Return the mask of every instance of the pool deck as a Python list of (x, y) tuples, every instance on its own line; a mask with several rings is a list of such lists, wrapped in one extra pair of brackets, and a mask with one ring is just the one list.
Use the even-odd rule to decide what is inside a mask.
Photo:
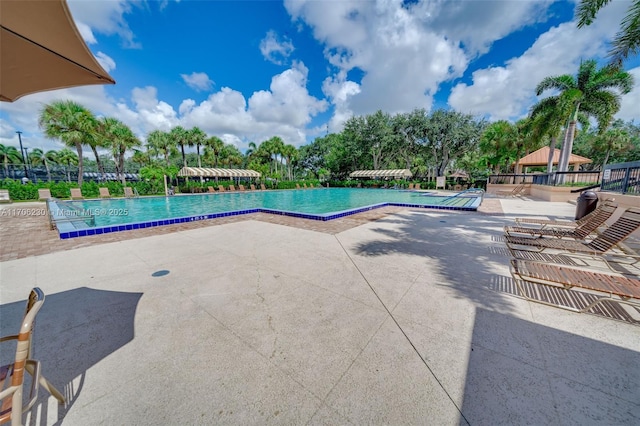
[[(486, 198), (477, 213), (389, 207), (326, 222), (256, 214), (60, 241), (44, 217), (0, 213), (0, 334), (15, 334), (29, 289), (39, 285), (48, 297), (37, 319), (34, 357), (42, 361), (43, 374), (70, 399), (63, 409), (43, 390), (26, 423), (75, 425), (114, 424), (403, 424), (471, 425), (520, 424), (640, 424), (640, 334), (639, 313), (627, 311), (626, 321), (599, 314), (578, 314), (523, 300), (514, 294), (508, 267), (509, 258), (501, 240), (503, 225), (513, 223), (513, 217), (531, 216), (573, 219), (575, 205), (523, 199)], [(0, 209), (42, 208), (42, 203), (13, 203)], [(2, 361), (12, 357), (11, 350), (1, 350)]]

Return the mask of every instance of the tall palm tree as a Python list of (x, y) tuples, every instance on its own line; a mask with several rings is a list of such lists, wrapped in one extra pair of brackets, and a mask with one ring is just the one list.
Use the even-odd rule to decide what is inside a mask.
[(108, 117), (103, 120), (104, 126), (104, 131), (103, 135), (109, 142), (108, 144), (114, 157), (116, 164), (116, 170), (120, 177), (122, 184), (126, 186), (126, 181), (124, 171), (124, 165), (125, 155), (128, 150), (141, 145), (140, 141), (134, 134), (130, 128), (118, 119)]
[(5, 172), (5, 176), (8, 176), (8, 163), (22, 163), (22, 157), (19, 152), (17, 148), (12, 146), (7, 146), (0, 144), (0, 159), (3, 163)]
[[(640, 48), (640, 0), (635, 0), (630, 4), (627, 15), (623, 19), (621, 23), (620, 28), (613, 41), (612, 48), (609, 53), (611, 63), (619, 65), (631, 55), (639, 54)], [(592, 24), (598, 11), (604, 6), (608, 4), (611, 0), (581, 0), (576, 12), (578, 19), (578, 28)]]
[(211, 156), (213, 156), (213, 162), (214, 168), (218, 168), (219, 157), (224, 147), (224, 143), (221, 139), (216, 136), (212, 136), (204, 141), (205, 149), (209, 151)]
[(171, 166), (170, 165), (170, 155), (176, 152), (176, 147), (173, 140), (168, 133), (158, 130), (153, 130), (147, 137), (147, 144), (151, 149), (149, 150), (155, 153), (163, 155), (167, 167)]
[(578, 116), (580, 112), (597, 120), (600, 131), (604, 131), (610, 124), (615, 114), (620, 108), (620, 102), (621, 94), (629, 93), (633, 87), (633, 77), (628, 73), (615, 67), (609, 66), (598, 69), (596, 60), (589, 60), (581, 63), (576, 77), (569, 74), (544, 78), (535, 90), (538, 96), (547, 90), (559, 90), (564, 102), (569, 102), (571, 106), (571, 112), (562, 147), (558, 170), (562, 172), (568, 170), (568, 161), (572, 150)]
[(196, 146), (197, 150), (197, 155), (198, 167), (202, 167), (201, 163), (200, 150), (200, 146), (204, 145), (206, 138), (207, 140), (207, 135), (201, 129), (197, 127), (193, 127), (189, 132), (189, 146)]
[(292, 165), (293, 161), (297, 160), (298, 155), (298, 151), (296, 147), (290, 144), (286, 144), (282, 150), (282, 154), (286, 161), (288, 168), (288, 177), (290, 181), (293, 180)]
[(45, 105), (40, 114), (39, 119), (39, 124), (48, 138), (59, 139), (68, 147), (75, 147), (78, 154), (78, 185), (81, 186), (83, 181), (83, 144), (88, 143), (95, 133), (96, 125), (96, 119), (90, 111), (81, 105), (69, 100), (66, 101), (56, 101), (50, 104)]
[(183, 167), (187, 167), (186, 156), (185, 157), (184, 146), (189, 144), (189, 131), (180, 126), (175, 126), (177, 127), (172, 128), (169, 134), (172, 141), (176, 146), (180, 146), (181, 150), (182, 157), (183, 163)]
[(50, 183), (51, 177), (48, 158), (46, 153), (40, 148), (34, 148), (29, 154), (29, 160), (32, 165), (38, 165), (42, 164), (45, 167), (47, 175), (47, 179)]
[(58, 152), (57, 157), (60, 164), (65, 164), (65, 168), (67, 176), (67, 180), (70, 184), (71, 180), (70, 175), (71, 165), (77, 165), (79, 162), (77, 154), (68, 148), (64, 148)]

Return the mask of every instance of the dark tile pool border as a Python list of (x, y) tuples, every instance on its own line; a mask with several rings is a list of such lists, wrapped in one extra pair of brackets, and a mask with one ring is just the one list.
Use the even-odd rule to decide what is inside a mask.
[(60, 239), (66, 239), (117, 232), (140, 229), (205, 220), (256, 213), (264, 213), (287, 216), (305, 219), (321, 221), (328, 221), (388, 206), (445, 210), (470, 211), (476, 211), (482, 201), (480, 197), (469, 206), (462, 207), (458, 206), (439, 206), (386, 202), (348, 210), (321, 215), (262, 208), (258, 208), (191, 216), (178, 218), (164, 219), (135, 223), (77, 229), (71, 231), (63, 230), (59, 230)]

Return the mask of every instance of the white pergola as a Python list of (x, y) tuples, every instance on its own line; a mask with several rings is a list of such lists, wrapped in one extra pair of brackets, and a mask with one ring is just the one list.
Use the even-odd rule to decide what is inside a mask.
[(257, 171), (244, 169), (230, 169), (210, 168), (188, 167), (184, 167), (179, 171), (178, 176), (183, 177), (217, 177), (246, 178), (258, 178), (262, 175)]
[(382, 178), (386, 177), (399, 178), (407, 178), (412, 177), (412, 172), (408, 169), (389, 169), (385, 170), (360, 170), (352, 172), (349, 176), (352, 178)]

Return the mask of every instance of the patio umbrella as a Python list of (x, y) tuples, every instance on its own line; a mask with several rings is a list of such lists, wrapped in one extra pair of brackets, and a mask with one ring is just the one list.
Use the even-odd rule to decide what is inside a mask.
[(3, 0), (0, 4), (0, 100), (12, 102), (25, 95), (37, 92), (84, 85), (99, 84), (115, 84), (115, 82), (100, 65), (87, 47), (75, 25), (65, 0), (35, 0), (31, 1)]

